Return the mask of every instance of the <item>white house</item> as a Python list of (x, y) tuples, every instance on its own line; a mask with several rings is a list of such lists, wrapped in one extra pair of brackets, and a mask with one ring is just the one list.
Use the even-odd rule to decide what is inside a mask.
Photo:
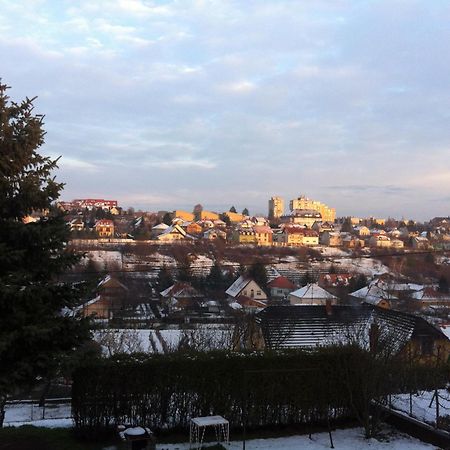
[(234, 299), (236, 299), (241, 296), (249, 297), (250, 298), (260, 300), (267, 300), (267, 296), (263, 289), (251, 278), (247, 277), (241, 275), (226, 291), (227, 295)]
[(337, 304), (338, 298), (321, 287), (316, 283), (311, 283), (289, 294), (288, 298), (291, 305), (325, 305), (329, 303), (333, 305)]

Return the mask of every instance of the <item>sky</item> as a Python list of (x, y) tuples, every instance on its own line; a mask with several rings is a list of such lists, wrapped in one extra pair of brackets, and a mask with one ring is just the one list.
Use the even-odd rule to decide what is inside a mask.
[(438, 0), (243, 0), (239, 1), (199, 0), (161, 1), (139, 0), (0, 0), (0, 78), (11, 87), (8, 94), (14, 101), (36, 96), (35, 112), (45, 114), (46, 143), (39, 152), (60, 158), (57, 179), (66, 183), (63, 200), (83, 197), (117, 199), (122, 206), (153, 210), (183, 208), (191, 210), (199, 202), (206, 209), (224, 211), (234, 205), (239, 210), (247, 207), (252, 214), (267, 213), (267, 200), (275, 194), (284, 198), (286, 203), (302, 194), (336, 208), (338, 217), (349, 215), (425, 219), (450, 213), (450, 2)]

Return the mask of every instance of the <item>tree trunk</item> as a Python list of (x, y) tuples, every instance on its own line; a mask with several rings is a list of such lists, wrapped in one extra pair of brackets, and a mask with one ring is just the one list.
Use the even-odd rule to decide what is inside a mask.
[(7, 397), (6, 394), (1, 394), (0, 392), (0, 428), (4, 427), (3, 426), (4, 421), (5, 417), (5, 409)]

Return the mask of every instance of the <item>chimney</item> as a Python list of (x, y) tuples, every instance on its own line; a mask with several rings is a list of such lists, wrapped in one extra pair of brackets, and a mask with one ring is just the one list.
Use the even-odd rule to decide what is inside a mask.
[(326, 299), (326, 305), (325, 303), (326, 312), (327, 316), (331, 316), (332, 314), (332, 304), (331, 299)]

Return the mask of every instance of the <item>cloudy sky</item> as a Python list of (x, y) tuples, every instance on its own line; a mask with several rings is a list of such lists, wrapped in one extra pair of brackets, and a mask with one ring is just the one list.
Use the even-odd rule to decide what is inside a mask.
[(336, 207), (338, 215), (373, 215), (421, 218), (450, 214), (450, 2), (437, 0), (272, 0), (209, 1), (91, 0), (0, 0), (0, 77), (13, 88), (8, 93), (15, 100), (37, 95), (36, 111), (45, 114), (46, 143), (41, 153), (62, 157), (57, 177), (67, 183), (62, 198), (92, 197), (117, 198), (122, 205), (151, 209), (191, 208), (200, 201), (207, 209), (249, 208), (251, 213), (266, 212), (270, 195), (280, 195), (287, 201), (302, 193)]

